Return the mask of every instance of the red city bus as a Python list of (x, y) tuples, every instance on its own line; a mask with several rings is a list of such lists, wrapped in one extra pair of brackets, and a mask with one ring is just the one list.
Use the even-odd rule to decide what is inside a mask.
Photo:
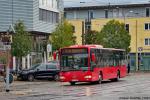
[(60, 81), (63, 82), (70, 82), (71, 85), (73, 85), (77, 82), (94, 82), (101, 83), (102, 80), (107, 80), (109, 79), (113, 81), (118, 81), (120, 77), (121, 78), (126, 76), (126, 72), (127, 72), (125, 61), (126, 61), (125, 56), (125, 50), (121, 49), (107, 48), (103, 48), (103, 46), (99, 45), (76, 45), (60, 49), (59, 53), (60, 65), (61, 72), (60, 73)]

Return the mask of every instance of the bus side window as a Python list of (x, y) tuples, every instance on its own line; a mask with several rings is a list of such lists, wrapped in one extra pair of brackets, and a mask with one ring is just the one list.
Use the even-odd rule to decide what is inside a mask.
[(116, 66), (116, 56), (114, 51), (113, 56), (113, 66)]

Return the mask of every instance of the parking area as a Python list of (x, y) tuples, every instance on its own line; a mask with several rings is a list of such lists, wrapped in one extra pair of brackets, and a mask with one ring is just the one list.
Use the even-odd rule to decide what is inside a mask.
[(42, 80), (37, 80), (34, 82), (20, 81), (16, 81), (11, 85), (11, 89), (10, 93), (5, 93), (4, 83), (1, 82), (0, 85), (1, 86), (0, 89), (1, 89), (0, 94), (0, 100), (46, 100), (80, 100), (78, 99), (83, 100), (150, 100), (150, 73), (145, 73), (139, 72), (141, 73), (132, 73), (125, 78), (120, 79), (120, 81), (118, 82), (105, 81), (101, 84), (95, 84), (83, 83), (79, 83), (74, 86), (70, 86), (70, 84), (68, 83), (64, 83), (52, 81)]

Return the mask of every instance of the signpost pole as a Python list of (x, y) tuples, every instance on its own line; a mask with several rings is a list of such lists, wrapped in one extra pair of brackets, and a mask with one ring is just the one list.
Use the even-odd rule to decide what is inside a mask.
[(141, 54), (143, 50), (143, 47), (139, 47), (138, 49), (139, 53), (139, 58), (140, 62), (139, 60), (139, 68), (140, 66), (139, 70), (141, 68), (142, 58), (142, 54)]
[[(48, 61), (50, 55), (50, 58), (52, 56), (51, 52), (52, 54), (52, 46), (53, 45), (49, 44), (47, 46), (47, 59)], [(52, 59), (53, 58), (50, 59), (51, 61)]]
[(6, 52), (7, 50), (7, 60), (6, 73), (6, 92), (9, 92), (10, 91), (9, 86), (9, 79), (10, 71), (9, 66), (10, 60), (9, 53), (9, 49), (7, 48)]

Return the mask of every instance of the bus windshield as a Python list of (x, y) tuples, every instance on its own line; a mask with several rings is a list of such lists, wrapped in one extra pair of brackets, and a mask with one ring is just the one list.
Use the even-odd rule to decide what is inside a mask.
[(77, 70), (84, 70), (84, 71), (88, 70), (88, 54), (86, 53), (82, 53), (84, 54), (66, 54), (62, 55), (61, 60), (61, 70), (64, 71), (69, 71), (74, 70), (72, 71)]

